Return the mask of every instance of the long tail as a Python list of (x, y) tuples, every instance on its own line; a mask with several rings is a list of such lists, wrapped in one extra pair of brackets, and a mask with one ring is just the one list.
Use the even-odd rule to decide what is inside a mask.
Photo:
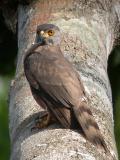
[(89, 141), (95, 145), (100, 148), (103, 148), (107, 154), (108, 151), (109, 152), (106, 144), (101, 133), (100, 132), (99, 128), (96, 122), (95, 121), (91, 111), (90, 110), (86, 103), (81, 103), (79, 107), (73, 107), (74, 112), (77, 119), (83, 130), (86, 137)]

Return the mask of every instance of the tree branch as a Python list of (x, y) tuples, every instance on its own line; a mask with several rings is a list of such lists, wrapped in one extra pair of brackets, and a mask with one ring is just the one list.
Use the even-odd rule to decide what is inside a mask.
[[(114, 40), (114, 28), (117, 18), (114, 12), (111, 12), (112, 2), (110, 2), (103, 9), (98, 1), (93, 2), (91, 1), (85, 1), (59, 0), (42, 0), (40, 1), (34, 1), (28, 6), (24, 6), (20, 5), (18, 11), (18, 60), (15, 79), (12, 82), (10, 96), (10, 107), (9, 111), (10, 115), (10, 132), (12, 148), (11, 160), (21, 159), (22, 160), (28, 160), (35, 159), (33, 160), (48, 159), (52, 160), (59, 159), (64, 159), (71, 160), (69, 159), (100, 160), (106, 160), (118, 159), (114, 137), (113, 124), (113, 117), (112, 104), (111, 91), (107, 73), (107, 60), (112, 48)], [(36, 26), (43, 23), (52, 23), (56, 25), (60, 28), (63, 37), (61, 45), (61, 48), (65, 55), (77, 69), (85, 86), (85, 88), (89, 101), (92, 112), (100, 128), (101, 132), (104, 137), (110, 151), (112, 155), (106, 155), (100, 151), (77, 132), (67, 129), (63, 129), (57, 124), (52, 125), (45, 129), (38, 131), (30, 132), (35, 118), (42, 110), (40, 106), (38, 106), (33, 98), (27, 81), (24, 75), (23, 66), (23, 60), (24, 54), (32, 44), (35, 38)], [(105, 5), (108, 1), (104, 1)]]

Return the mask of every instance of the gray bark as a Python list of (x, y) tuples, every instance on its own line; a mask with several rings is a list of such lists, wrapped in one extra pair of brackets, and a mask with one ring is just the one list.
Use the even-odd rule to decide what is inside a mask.
[[(115, 31), (117, 30), (118, 17), (116, 13), (115, 3), (108, 0), (101, 1), (95, 0), (82, 1), (76, 0), (41, 0), (39, 1), (34, 1), (28, 6), (19, 6), (18, 11), (18, 59), (15, 79), (11, 82), (10, 101), (9, 107), (10, 123), (11, 151), (11, 160), (53, 160), (72, 160), (106, 160), (118, 159), (114, 137), (114, 128), (112, 104), (111, 91), (107, 73), (107, 61), (115, 40), (117, 36)], [(62, 39), (61, 48), (64, 53), (65, 57), (71, 61), (80, 74), (82, 80), (84, 85), (89, 102), (88, 102), (92, 112), (100, 128), (102, 134), (111, 153), (111, 155), (107, 155), (97, 149), (96, 147), (86, 140), (78, 133), (72, 130), (60, 128), (59, 124), (54, 124), (45, 129), (31, 132), (31, 129), (34, 124), (35, 117), (43, 110), (37, 104), (33, 98), (27, 81), (24, 74), (23, 65), (23, 59), (25, 52), (34, 42), (37, 25), (44, 23), (49, 23), (56, 24), (61, 29)]]

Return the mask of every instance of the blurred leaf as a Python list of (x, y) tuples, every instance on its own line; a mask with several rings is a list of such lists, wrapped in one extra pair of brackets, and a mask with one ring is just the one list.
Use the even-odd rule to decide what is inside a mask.
[(111, 54), (109, 58), (108, 67), (108, 71), (111, 84), (112, 89), (113, 101), (114, 119), (115, 127), (115, 129), (114, 127), (115, 133), (116, 142), (119, 156), (120, 159), (120, 46), (119, 46), (114, 49), (114, 50)]
[(9, 159), (10, 149), (9, 131), (8, 130), (8, 106), (7, 102), (8, 88), (8, 83), (10, 79), (10, 77), (0, 77), (0, 160), (7, 160)]

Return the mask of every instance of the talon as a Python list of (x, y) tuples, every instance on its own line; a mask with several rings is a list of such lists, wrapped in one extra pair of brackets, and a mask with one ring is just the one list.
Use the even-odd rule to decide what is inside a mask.
[(43, 113), (42, 115), (35, 118), (35, 126), (32, 127), (31, 130), (32, 131), (36, 129), (41, 129), (46, 127), (51, 123), (54, 121), (52, 120), (50, 114), (47, 112)]

